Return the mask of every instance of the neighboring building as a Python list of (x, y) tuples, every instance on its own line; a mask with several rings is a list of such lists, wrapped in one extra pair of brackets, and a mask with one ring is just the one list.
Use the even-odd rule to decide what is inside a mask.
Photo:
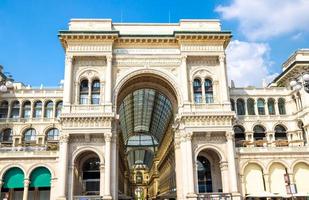
[(309, 195), (309, 95), (308, 91), (309, 51), (305, 49), (297, 51), (283, 64), (283, 71), (267, 88), (228, 88), (225, 51), (231, 38), (231, 33), (221, 30), (220, 22), (216, 20), (183, 20), (174, 24), (114, 23), (108, 19), (72, 19), (69, 25), (69, 30), (59, 31), (59, 37), (65, 52), (65, 74), (63, 87), (52, 89), (39, 88), (35, 89), (14, 83), (14, 87), (0, 94), (0, 173), (1, 197), (7, 196), (11, 199), (134, 199), (208, 199), (212, 198), (240, 199), (244, 197), (260, 198), (265, 197), (291, 197), (286, 188), (288, 182), (293, 190), (296, 184), (297, 193), (292, 195), (301, 198)]

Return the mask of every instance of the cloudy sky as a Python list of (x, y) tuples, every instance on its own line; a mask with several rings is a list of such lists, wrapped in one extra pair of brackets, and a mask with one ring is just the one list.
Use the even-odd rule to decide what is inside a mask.
[(261, 86), (263, 81), (270, 81), (281, 72), (281, 64), (296, 50), (302, 48), (309, 48), (309, 0), (189, 0), (154, 0), (40, 0), (29, 0), (25, 1), (15, 0), (0, 0), (0, 64), (4, 66), (6, 72), (12, 74), (15, 79), (34, 86), (56, 86), (63, 77), (64, 65), (64, 52), (57, 37), (58, 30), (67, 29), (67, 24), (71, 18), (111, 18), (115, 22), (177, 22), (181, 19), (199, 19), (203, 18), (210, 19), (221, 19), (223, 30), (230, 30), (233, 34), (233, 39), (227, 50), (228, 73), (230, 79), (234, 80), (235, 84), (240, 87), (250, 85)]

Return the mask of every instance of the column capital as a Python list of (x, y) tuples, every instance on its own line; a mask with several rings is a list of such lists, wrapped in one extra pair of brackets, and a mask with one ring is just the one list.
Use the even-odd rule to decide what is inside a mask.
[(111, 62), (112, 60), (112, 58), (113, 56), (109, 54), (110, 55), (106, 55), (106, 58), (107, 62)]
[(28, 179), (24, 179), (24, 188), (29, 187), (30, 183), (30, 180)]
[(224, 55), (226, 54), (221, 54), (217, 57), (219, 57), (219, 61), (220, 63), (224, 62), (226, 56)]
[(182, 54), (181, 56), (181, 60), (182, 62), (186, 62), (187, 56), (187, 55)]
[(111, 142), (112, 138), (112, 133), (104, 133), (104, 136), (105, 142)]
[(68, 143), (69, 139), (69, 135), (65, 134), (63, 135), (61, 135), (59, 139), (60, 144), (64, 143)]
[(73, 55), (69, 54), (68, 53), (65, 57), (66, 62), (70, 62), (70, 64), (73, 60)]
[(220, 167), (221, 171), (227, 171), (228, 169), (228, 162), (226, 161), (221, 161), (220, 163)]
[(227, 131), (225, 135), (227, 140), (233, 140), (234, 138), (234, 132), (232, 131)]

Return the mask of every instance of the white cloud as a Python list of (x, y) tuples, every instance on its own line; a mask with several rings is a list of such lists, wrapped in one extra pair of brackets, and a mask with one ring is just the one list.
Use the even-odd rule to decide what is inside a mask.
[(275, 36), (286, 34), (293, 34), (296, 32), (309, 31), (309, 0), (232, 0), (231, 4), (227, 6), (220, 5), (214, 10), (220, 13), (222, 18), (226, 20), (231, 20), (236, 19), (239, 23), (239, 31), (243, 33), (247, 39), (252, 41), (261, 40), (265, 40)]
[(229, 45), (226, 52), (227, 58), (227, 68), (228, 72), (229, 80), (234, 80), (236, 87), (254, 86), (261, 87), (262, 85), (262, 80), (264, 80), (268, 83), (275, 78), (279, 74), (271, 74), (269, 70), (270, 66), (272, 65), (272, 61), (269, 60), (268, 55), (270, 51), (268, 44), (264, 43), (245, 42), (243, 41), (233, 40)]

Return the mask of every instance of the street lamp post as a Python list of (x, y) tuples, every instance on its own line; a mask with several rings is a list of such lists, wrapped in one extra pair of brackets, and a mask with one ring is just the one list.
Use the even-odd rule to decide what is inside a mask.
[(290, 86), (295, 90), (300, 90), (303, 86), (304, 88), (304, 89), (308, 94), (309, 92), (309, 74), (307, 73), (303, 74), (302, 73), (301, 80), (295, 80), (295, 79), (290, 82)]

